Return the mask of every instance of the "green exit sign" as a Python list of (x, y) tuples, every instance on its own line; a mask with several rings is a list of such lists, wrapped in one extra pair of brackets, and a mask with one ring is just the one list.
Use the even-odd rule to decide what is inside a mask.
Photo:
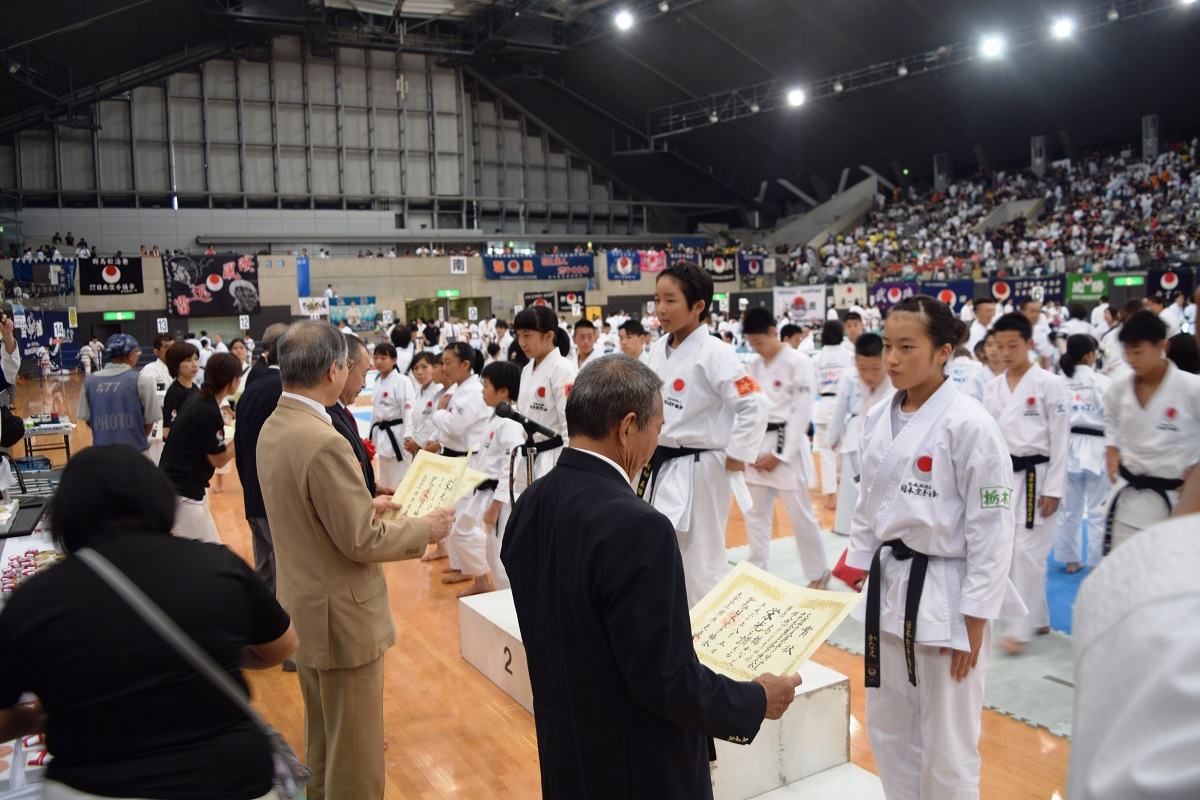
[(437, 298), (454, 298), (459, 297), (461, 293), (460, 290), (454, 289), (445, 289), (441, 290), (437, 290)]
[(1121, 276), (1113, 278), (1113, 282), (1114, 286), (1142, 286), (1145, 282), (1145, 276)]
[(728, 293), (717, 293), (713, 295), (715, 300), (719, 301), (728, 300)]
[(119, 312), (103, 312), (103, 321), (131, 321), (135, 319), (135, 312), (117, 311)]

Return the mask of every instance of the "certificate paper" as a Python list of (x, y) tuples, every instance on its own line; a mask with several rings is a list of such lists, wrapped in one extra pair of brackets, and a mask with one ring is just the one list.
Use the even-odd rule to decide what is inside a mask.
[(385, 512), (384, 519), (397, 519), (401, 517), (420, 517), (438, 509), (451, 507), (458, 500), (472, 493), (477, 484), (487, 479), (486, 475), (468, 467), (469, 457), (449, 457), (437, 455), (421, 449), (414, 460), (393, 497), (393, 502), (403, 508)]
[(694, 644), (699, 660), (714, 671), (738, 680), (750, 680), (762, 673), (792, 674), (810, 657), (862, 598), (860, 594), (806, 589), (786, 582), (746, 562), (741, 562), (691, 610), (691, 620)]

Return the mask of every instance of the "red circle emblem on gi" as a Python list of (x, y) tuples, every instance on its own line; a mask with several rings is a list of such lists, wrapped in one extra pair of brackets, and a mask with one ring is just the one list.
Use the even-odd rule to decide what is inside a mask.
[(1166, 415), (1168, 419), (1173, 419), (1176, 417), (1177, 411), (1175, 408), (1171, 407), (1166, 410)]
[(114, 265), (110, 264), (105, 267), (102, 272), (102, 277), (105, 282), (111, 284), (120, 280), (121, 274), (119, 269)]
[(430, 402), (427, 402), (427, 407), (432, 408), (433, 406), (433, 405), (432, 401), (428, 401)]
[(388, 396), (388, 392), (384, 391), (382, 395), (383, 398), (387, 398)]
[(918, 480), (925, 481), (931, 481), (933, 461), (931, 456), (927, 455), (922, 455), (914, 462), (913, 473)]
[(1036, 405), (1036, 399), (1033, 397), (1029, 397), (1026, 402), (1028, 406), (1032, 407)]
[(782, 386), (782, 382), (779, 380), (775, 380), (774, 383), (775, 388), (779, 388)]
[(540, 398), (544, 398), (546, 395), (546, 387), (538, 387), (537, 392), (537, 396)]
[(675, 392), (681, 392), (685, 386), (685, 382), (681, 379), (677, 379), (673, 382), (672, 387)]

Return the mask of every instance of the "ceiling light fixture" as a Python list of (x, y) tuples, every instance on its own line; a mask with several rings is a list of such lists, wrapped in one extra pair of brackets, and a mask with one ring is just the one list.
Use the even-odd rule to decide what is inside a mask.
[(749, 106), (750, 113), (755, 114), (759, 113), (760, 107), (757, 102), (752, 102)]
[(634, 19), (632, 13), (626, 9), (622, 9), (615, 14), (614, 21), (616, 27), (621, 30), (628, 30), (634, 25)]
[(1004, 51), (1005, 44), (1003, 39), (996, 35), (990, 35), (983, 39), (980, 47), (980, 51), (983, 56), (987, 58), (998, 58)]
[(669, 11), (670, 7), (669, 3), (665, 0), (664, 0), (658, 4), (658, 10), (662, 13), (666, 13)]
[(1115, 6), (1113, 6), (1107, 13), (1106, 17), (1109, 22), (1114, 22), (1119, 21), (1120, 15)]
[(710, 123), (715, 123), (719, 122), (719, 115), (714, 111), (709, 114), (708, 120), (709, 118)]
[(795, 107), (801, 106), (805, 101), (806, 98), (805, 93), (802, 89), (795, 88), (788, 91), (786, 98), (789, 105)]
[(844, 91), (844, 86), (840, 81), (834, 83), (832, 88), (834, 93), (840, 93)]
[(1054, 22), (1052, 30), (1054, 36), (1058, 39), (1066, 39), (1072, 35), (1074, 27), (1073, 21), (1066, 17), (1058, 19)]
[(897, 75), (901, 78), (905, 78), (908, 74), (908, 70), (906, 66), (902, 65), (897, 69)]

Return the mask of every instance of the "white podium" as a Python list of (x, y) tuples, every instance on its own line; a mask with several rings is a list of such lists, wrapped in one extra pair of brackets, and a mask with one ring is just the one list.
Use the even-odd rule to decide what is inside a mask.
[[(746, 800), (770, 793), (770, 800), (801, 796), (790, 792), (804, 790), (806, 796), (842, 796), (865, 800), (882, 796), (877, 777), (848, 763), (850, 755), (849, 732), (850, 703), (849, 682), (845, 676), (811, 661), (801, 668), (802, 684), (797, 690), (795, 702), (780, 721), (764, 721), (753, 743), (742, 745), (716, 741), (717, 761), (712, 774), (715, 800)], [(461, 653), (466, 660), (532, 714), (532, 694), (526, 658), (510, 589), (460, 599), (459, 609)], [(809, 785), (822, 789), (817, 795), (808, 794)]]

